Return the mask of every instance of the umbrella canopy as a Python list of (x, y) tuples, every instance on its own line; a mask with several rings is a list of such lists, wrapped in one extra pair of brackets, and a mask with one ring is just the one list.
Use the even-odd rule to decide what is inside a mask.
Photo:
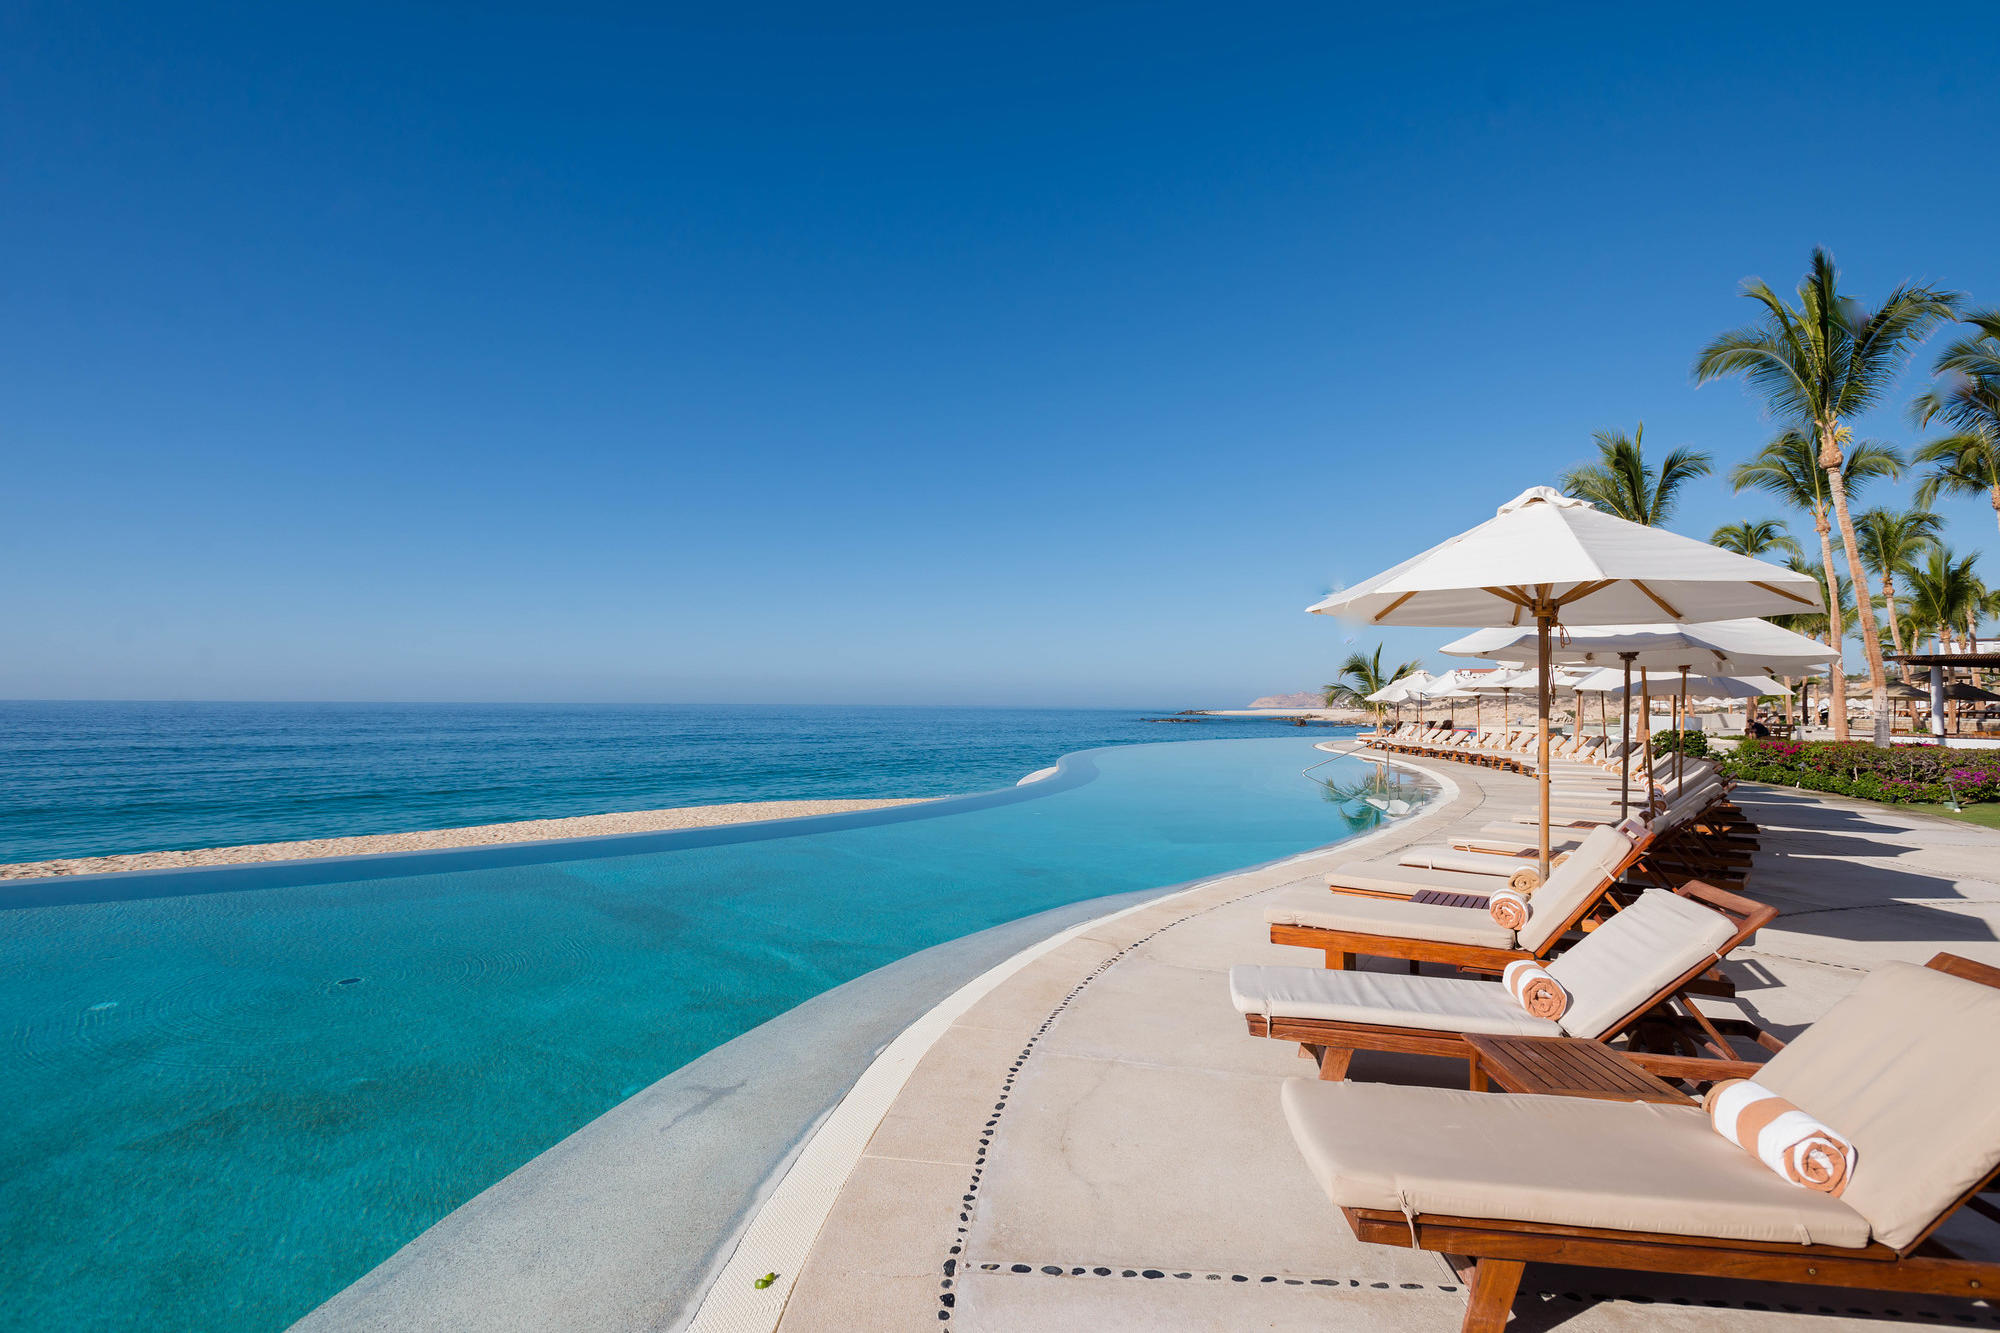
[(1539, 677), (1533, 669), (1507, 666), (1481, 676), (1469, 688), (1480, 693), (1495, 693), (1536, 687)]
[[(1786, 688), (1778, 681), (1762, 676), (1735, 677), (1725, 676), (1690, 676), (1685, 683), (1688, 693), (1705, 695), (1720, 700), (1750, 698), (1787, 693)], [(1574, 687), (1583, 692), (1598, 692), (1615, 696), (1625, 693), (1626, 687), (1623, 671), (1603, 667)], [(1682, 682), (1676, 677), (1667, 682), (1672, 692), (1681, 691)]]
[[(1594, 666), (1619, 666), (1630, 653), (1634, 669), (1730, 674), (1746, 672), (1781, 675), (1809, 675), (1840, 656), (1836, 650), (1813, 639), (1753, 617), (1682, 625), (1656, 623), (1598, 626), (1561, 632), (1551, 646), (1552, 662)], [(1532, 628), (1505, 626), (1477, 631), (1445, 645), (1440, 651), (1450, 655), (1479, 657), (1508, 662), (1533, 662), (1537, 651), (1537, 634)]]
[(1927, 691), (1900, 681), (1890, 682), (1887, 691), (1888, 698), (1893, 702), (1899, 701), (1912, 702), (1929, 700), (1930, 696)]
[(1550, 636), (1558, 625), (1628, 624), (1662, 618), (1677, 623), (1817, 610), (1823, 605), (1814, 578), (1663, 530), (1621, 519), (1550, 488), (1535, 486), (1498, 508), (1494, 517), (1349, 589), (1335, 593), (1307, 609), (1375, 624), (1482, 627), (1496, 623), (1536, 626), (1539, 685), (1538, 765), (1541, 813), (1540, 870), (1545, 881), (1549, 872), (1549, 696)]
[(1819, 610), (1822, 603), (1816, 579), (1657, 528), (1622, 520), (1548, 487), (1534, 487), (1499, 508), (1495, 517), (1351, 588), (1334, 593), (1308, 610), (1378, 624), (1451, 626), (1524, 625), (1539, 619), (1576, 625), (1621, 625), (1666, 619), (1676, 623)]
[(1421, 695), (1416, 692), (1431, 678), (1427, 672), (1420, 670), (1398, 678), (1383, 688), (1365, 697), (1366, 702), (1395, 704)]
[(1471, 697), (1473, 682), (1479, 679), (1467, 672), (1454, 669), (1437, 676), (1431, 677), (1412, 689), (1413, 696), (1429, 699)]
[(1987, 702), (2000, 701), (2000, 695), (1964, 682), (1953, 682), (1944, 686), (1944, 694), (1947, 699), (1962, 702)]

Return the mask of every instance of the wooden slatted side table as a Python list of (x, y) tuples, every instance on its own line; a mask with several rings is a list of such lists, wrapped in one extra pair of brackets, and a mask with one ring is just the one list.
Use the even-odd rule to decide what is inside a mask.
[(1687, 1104), (1693, 1099), (1624, 1058), (1601, 1042), (1567, 1037), (1538, 1037), (1467, 1034), (1465, 1040), (1474, 1050), (1473, 1079), (1475, 1087), (1495, 1086), (1509, 1092), (1555, 1095), (1610, 1100)]
[(1413, 903), (1465, 908), (1486, 909), (1490, 904), (1490, 898), (1486, 895), (1434, 889), (1423, 889), (1410, 896), (1409, 901)]

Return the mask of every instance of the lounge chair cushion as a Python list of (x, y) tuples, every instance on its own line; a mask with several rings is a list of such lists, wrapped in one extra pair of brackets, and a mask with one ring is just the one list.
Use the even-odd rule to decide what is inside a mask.
[(1704, 905), (1663, 889), (1649, 889), (1634, 903), (1620, 911), (1548, 965), (1548, 970), (1572, 997), (1560, 1023), (1570, 1036), (1594, 1038), (1606, 1035), (1614, 1024), (1678, 977), (1713, 955), (1736, 933), (1733, 921)]
[[(1502, 858), (1525, 858), (1539, 852), (1539, 838), (1525, 839), (1518, 836), (1518, 829), (1512, 826), (1487, 826), (1485, 833), (1493, 836), (1459, 836), (1458, 841), (1468, 847), (1476, 847), (1484, 854)], [(1565, 830), (1552, 834), (1550, 848), (1552, 854), (1571, 851), (1579, 844), (1580, 836), (1576, 830)]]
[(1426, 847), (1401, 852), (1400, 864), (1414, 868), (1443, 870), (1456, 873), (1495, 877), (1495, 884), (1525, 868), (1533, 869), (1535, 865), (1520, 860), (1478, 852), (1463, 851), (1447, 848)]
[(1864, 1247), (1870, 1237), (1867, 1220), (1844, 1200), (1792, 1186), (1713, 1130), (1698, 1107), (1347, 1082), (1335, 1083), (1291, 1079), (1282, 1084), (1281, 1105), (1309, 1170), (1337, 1206), (1759, 1241)]
[(1311, 1019), (1450, 1032), (1471, 1032), (1505, 1035), (1563, 1035), (1558, 1024), (1531, 1016), (1496, 982), (1395, 973), (1327, 970), (1316, 968), (1238, 965), (1230, 970), (1232, 998), (1239, 1012), (1273, 1018)]
[(1548, 881), (1532, 893), (1530, 918), (1520, 933), (1521, 948), (1539, 953), (1585, 901), (1603, 890), (1631, 850), (1632, 842), (1614, 827), (1602, 827), (1591, 831), (1561, 865), (1552, 868)]
[(1463, 872), (1431, 870), (1384, 862), (1353, 862), (1338, 868), (1328, 876), (1328, 886), (1337, 890), (1343, 887), (1363, 889), (1407, 897), (1427, 888), (1453, 892), (1479, 892), (1485, 888), (1484, 877)]
[(1412, 903), (1403, 899), (1335, 895), (1335, 905), (1303, 908), (1274, 907), (1266, 910), (1266, 922), (1392, 937), (1505, 949), (1515, 948), (1515, 933), (1497, 924), (1486, 909)]
[(1903, 962), (1886, 962), (1760, 1070), (1756, 1081), (1835, 1129), (1857, 1149), (1856, 1167), (1841, 1198), (1868, 1219), (1878, 1240), (1899, 1250), (1913, 1241), (1936, 1217), (2000, 1163), (2000, 1061), (1994, 1058), (2000, 1026), (2000, 989)]

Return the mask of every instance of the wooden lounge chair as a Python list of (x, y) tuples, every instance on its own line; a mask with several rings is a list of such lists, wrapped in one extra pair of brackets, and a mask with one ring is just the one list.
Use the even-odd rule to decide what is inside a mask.
[[(1708, 1054), (1649, 1054), (1647, 1067), (1665, 1076), (1716, 1078), (1748, 1069), (1716, 1024), (1695, 1007), (1685, 993), (1715, 964), (1776, 915), (1775, 909), (1696, 881), (1671, 891), (1651, 888), (1546, 965), (1573, 999), (1559, 1022), (1537, 1018), (1518, 1005), (1499, 981), (1302, 967), (1240, 966), (1230, 969), (1231, 995), (1251, 1035), (1295, 1042), (1318, 1059), (1322, 1079), (1342, 1079), (1355, 1050), (1371, 1050), (1436, 1055), (1475, 1061), (1466, 1034), (1571, 1036), (1609, 1042), (1653, 1015), (1671, 1020), (1685, 1047)], [(1527, 952), (1405, 939), (1392, 945), (1424, 960), (1499, 969)], [(1753, 1033), (1768, 1050), (1776, 1041)]]
[[(1485, 894), (1495, 888), (1494, 875), (1511, 875), (1524, 869), (1536, 871), (1535, 866), (1505, 864), (1497, 860), (1489, 861), (1475, 852), (1459, 852), (1465, 862), (1457, 862), (1447, 849), (1397, 852), (1398, 861), (1359, 861), (1346, 863), (1327, 874), (1327, 887), (1338, 896), (1378, 897), (1405, 901), (1426, 890), (1465, 894)], [(1575, 848), (1552, 860), (1551, 883), (1563, 868), (1591, 847), (1592, 855), (1618, 853), (1617, 863), (1604, 869), (1614, 879), (1632, 868), (1655, 839), (1651, 829), (1636, 844), (1609, 826), (1584, 832)], [(1412, 857), (1423, 859), (1427, 864), (1409, 864)]]
[(1889, 962), (1757, 1072), (1758, 1082), (1844, 1135), (1856, 1148), (1856, 1165), (1840, 1197), (1797, 1188), (1713, 1130), (1700, 1107), (1531, 1095), (1480, 1094), (1433, 1088), (1288, 1080), (1280, 1094), (1284, 1112), (1306, 1164), (1361, 1241), (1428, 1250), (1476, 1261), (1463, 1333), (1501, 1333), (1527, 1262), (1993, 1300), (2000, 1287), (2000, 1263), (1963, 1259), (1935, 1238), (1939, 1227), (1962, 1207), (1999, 1221), (2000, 1210), (1977, 1196), (2000, 1180), (2000, 1062), (1989, 1058), (2000, 1023), (2000, 969), (1941, 953), (1925, 968)]

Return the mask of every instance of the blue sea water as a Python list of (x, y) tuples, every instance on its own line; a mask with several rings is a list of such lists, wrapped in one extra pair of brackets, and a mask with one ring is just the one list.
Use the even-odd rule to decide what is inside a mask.
[[(1279, 738), (1125, 745), (1072, 756), (1057, 779), (980, 796), (831, 819), (515, 849), (476, 849), (305, 866), (252, 866), (0, 888), (0, 1075), (11, 1096), (0, 1140), (0, 1329), (258, 1330), (279, 1329), (378, 1263), (446, 1212), (641, 1087), (813, 994), (932, 944), (1065, 903), (1210, 875), (1320, 846), (1375, 824), (1372, 806), (1303, 777), (1323, 733), (1291, 730)], [(1047, 762), (988, 739), (985, 762), (1017, 772)], [(1344, 758), (1320, 768), (1320, 777), (1359, 782), (1368, 766)], [(962, 789), (976, 780), (935, 774), (924, 780)], [(1160, 727), (1142, 734), (1196, 735), (1196, 727)], [(532, 786), (510, 776), (492, 785), (520, 793)]]
[(1238, 718), (1159, 724), (1138, 711), (877, 707), (0, 702), (0, 862), (378, 833), (734, 801), (823, 797), (926, 797), (980, 791), (1010, 783), (1070, 752), (1104, 745), (1232, 736), (1312, 734), (1286, 724)]

